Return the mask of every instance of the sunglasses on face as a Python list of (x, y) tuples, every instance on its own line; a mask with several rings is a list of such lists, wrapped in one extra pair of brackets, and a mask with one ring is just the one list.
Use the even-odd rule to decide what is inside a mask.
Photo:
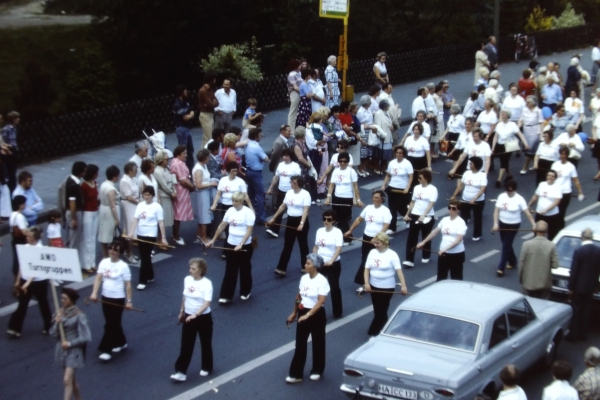
[(113, 250), (118, 251), (120, 250), (120, 246), (109, 246), (109, 248), (108, 246), (109, 250)]
[(323, 217), (323, 221), (326, 222), (333, 222), (333, 218), (331, 217)]
[(448, 206), (448, 210), (455, 211), (459, 210), (458, 209), (458, 207), (454, 206)]
[(348, 160), (338, 160), (339, 163), (347, 163), (350, 161)]

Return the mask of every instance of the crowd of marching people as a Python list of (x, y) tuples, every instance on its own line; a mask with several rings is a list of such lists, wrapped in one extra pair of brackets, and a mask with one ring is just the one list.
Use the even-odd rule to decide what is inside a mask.
[[(302, 277), (287, 323), (297, 322), (296, 350), (285, 382), (294, 383), (302, 381), (309, 335), (313, 339), (313, 364), (309, 379), (319, 380), (325, 369), (325, 304), (330, 296), (334, 319), (344, 315), (339, 275), (354, 261), (343, 259), (342, 249), (353, 241), (361, 242), (361, 259), (355, 263), (357, 291), (371, 293), (374, 314), (367, 335), (377, 336), (387, 321), (392, 294), (408, 294), (404, 270), (430, 262), (431, 254), (437, 255), (437, 280), (462, 279), (468, 235), (475, 243), (483, 237), (483, 208), (494, 197), (493, 232), (500, 232), (501, 258), (494, 272), (500, 278), (519, 264), (512, 243), (525, 218), (533, 231), (546, 232), (550, 240), (562, 229), (571, 198), (584, 199), (578, 172), (588, 143), (600, 169), (600, 146), (597, 142), (600, 126), (600, 88), (595, 90), (587, 108), (583, 89), (595, 78), (581, 68), (580, 55), (573, 56), (564, 79), (557, 62), (540, 67), (535, 61), (504, 89), (493, 38), (476, 53), (475, 82), (471, 95), (463, 102), (453, 96), (448, 80), (428, 84), (416, 90), (409, 128), (401, 127), (401, 110), (393, 98), (386, 53), (379, 53), (373, 71), (375, 84), (356, 102), (341, 101), (335, 55), (328, 58), (325, 71), (313, 70), (305, 60), (291, 60), (287, 82), (290, 105), (287, 124), (282, 124), (268, 155), (262, 148), (264, 114), (257, 112), (257, 99), (248, 99), (241, 129), (231, 124), (238, 103), (229, 78), (215, 91), (215, 77), (207, 76), (198, 94), (198, 111), (191, 108), (186, 87), (177, 87), (173, 111), (178, 145), (170, 152), (158, 136), (136, 143), (132, 157), (121, 166), (100, 167), (77, 160), (59, 188), (57, 209), (50, 212), (45, 236), (37, 224), (37, 215), (45, 206), (33, 188), (33, 176), (25, 170), (16, 175), (18, 113), (9, 113), (2, 134), (1, 216), (8, 216), (12, 237), (14, 285), (20, 304), (11, 318), (7, 333), (18, 339), (30, 298), (36, 297), (43, 316), (43, 334), (56, 334), (59, 322), (67, 333), (57, 347), (57, 359), (65, 369), (65, 399), (80, 396), (74, 370), (84, 365), (85, 343), (92, 341), (85, 315), (75, 305), (79, 295), (71, 289), (62, 289), (62, 308), (52, 317), (47, 298), (47, 282), (26, 276), (19, 269), (16, 245), (40, 246), (44, 235), (49, 246), (77, 249), (83, 276), (96, 275), (89, 300), (101, 302), (106, 325), (98, 348), (100, 360), (106, 361), (129, 346), (121, 324), (123, 311), (133, 309), (133, 288), (144, 292), (155, 279), (152, 260), (156, 250), (193, 244), (218, 249), (226, 264), (217, 302), (222, 305), (233, 303), (239, 275), (239, 299), (249, 301), (252, 293), (252, 256), (258, 245), (256, 226), (265, 226), (268, 237), (284, 235), (282, 251), (273, 273), (285, 279), (296, 240), (299, 246)], [(185, 381), (197, 333), (202, 349), (201, 377), (213, 372), (212, 335), (213, 284), (207, 276), (209, 267), (203, 258), (190, 259), (178, 319), (182, 325), (181, 348), (171, 380)], [(376, 174), (384, 181), (367, 199), (362, 199), (357, 180)], [(516, 171), (536, 182), (535, 194), (528, 200), (517, 194)], [(449, 199), (440, 198), (435, 179), (456, 180), (456, 188)], [(200, 149), (195, 152), (189, 129), (196, 117), (204, 130)], [(404, 249), (391, 249), (390, 236), (408, 227), (408, 236)], [(322, 226), (311, 227), (308, 219), (312, 205), (321, 205)], [(183, 238), (181, 224), (196, 220), (197, 228), (195, 238)], [(449, 213), (437, 223), (434, 206), (443, 202)], [(582, 127), (587, 109), (593, 115), (592, 131), (584, 133)], [(273, 195), (273, 216), (267, 217), (264, 195)], [(264, 188), (263, 171), (265, 163), (274, 177)], [(586, 356), (594, 367), (600, 362), (599, 354)], [(138, 276), (133, 278), (129, 265), (140, 265)], [(441, 234), (440, 246), (432, 250), (432, 239)], [(434, 165), (437, 158), (451, 159), (451, 164)], [(98, 263), (96, 243), (102, 247), (102, 258)], [(556, 380), (567, 374), (557, 366)], [(6, 213), (8, 197), (12, 211)], [(403, 261), (396, 250), (405, 251)], [(514, 165), (523, 156), (523, 166)], [(362, 235), (353, 233), (361, 226)]]

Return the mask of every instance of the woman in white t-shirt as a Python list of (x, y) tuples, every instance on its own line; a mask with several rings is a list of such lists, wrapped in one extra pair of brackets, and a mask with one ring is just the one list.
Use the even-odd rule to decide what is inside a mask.
[(564, 219), (566, 215), (566, 212), (571, 200), (572, 187), (574, 184), (578, 191), (578, 200), (582, 201), (584, 198), (576, 167), (568, 160), (569, 153), (569, 149), (565, 147), (561, 147), (559, 151), (560, 160), (553, 163), (550, 169), (557, 173), (557, 177), (556, 184), (560, 185), (563, 196), (558, 206), (559, 210), (560, 220), (559, 229), (564, 229)]
[[(336, 211), (339, 228), (344, 232), (349, 229), (349, 222), (352, 217), (352, 207), (354, 203), (361, 207), (365, 207), (360, 198), (360, 194), (357, 183), (358, 179), (356, 171), (352, 168), (348, 167), (349, 159), (349, 154), (345, 152), (339, 154), (338, 159), (340, 167), (335, 169), (332, 174), (325, 205), (332, 204), (332, 208)], [(345, 239), (345, 242), (349, 244), (350, 239)]]
[(506, 268), (511, 269), (517, 267), (517, 258), (513, 248), (513, 243), (516, 236), (521, 225), (521, 214), (523, 212), (533, 227), (535, 227), (535, 222), (531, 214), (524, 198), (516, 192), (517, 188), (517, 184), (513, 179), (504, 184), (505, 193), (502, 193), (497, 199), (493, 216), (494, 220), (494, 225), (491, 232), (500, 231), (500, 237), (502, 244), (501, 258), (497, 268), (497, 276), (503, 276)]
[(482, 139), (487, 142), (489, 140), (488, 135), (494, 131), (495, 127), (498, 122), (498, 118), (495, 110), (494, 109), (495, 104), (493, 100), (487, 98), (484, 103), (484, 109), (478, 114), (476, 125), (481, 128), (482, 134)]
[(448, 152), (452, 151), (458, 139), (460, 134), (465, 130), (465, 117), (460, 114), (461, 110), (460, 106), (457, 104), (453, 104), (450, 108), (450, 116), (447, 122), (446, 132), (445, 130), (444, 136), (440, 137), (440, 141), (445, 139), (449, 141)]
[(252, 244), (252, 235), (256, 217), (254, 212), (249, 208), (243, 205), (244, 200), (248, 195), (239, 191), (232, 194), (232, 198), (233, 206), (227, 210), (222, 221), (215, 232), (213, 239), (206, 244), (206, 247), (211, 247), (226, 227), (229, 227), (228, 235), (225, 244), (225, 250), (223, 252), (226, 256), (226, 268), (221, 287), (219, 299), (219, 304), (227, 304), (231, 302), (235, 292), (237, 282), (238, 272), (240, 277), (240, 296), (241, 300), (248, 300), (251, 294), (252, 287), (251, 260), (254, 248)]
[(125, 262), (120, 259), (120, 255), (123, 251), (120, 241), (114, 241), (108, 245), (109, 257), (104, 259), (99, 263), (98, 270), (90, 299), (94, 302), (98, 300), (98, 293), (101, 283), (102, 287), (101, 297), (103, 314), (105, 319), (104, 334), (99, 345), (98, 349), (101, 353), (99, 357), (102, 361), (107, 361), (112, 358), (111, 353), (118, 353), (123, 349), (127, 348), (127, 341), (123, 331), (121, 320), (124, 309), (128, 310), (132, 309), (132, 298), (131, 275), (130, 268)]
[(558, 227), (561, 225), (558, 206), (562, 197), (562, 191), (560, 185), (556, 182), (557, 178), (557, 173), (553, 170), (548, 170), (546, 176), (546, 181), (539, 184), (534, 194), (528, 203), (529, 208), (537, 201), (535, 221), (544, 220), (548, 225), (548, 239), (551, 240), (557, 235), (559, 231)]
[(17, 277), (19, 270), (19, 265), (16, 246), (22, 244), (26, 244), (27, 240), (24, 231), (28, 226), (27, 218), (21, 213), (25, 209), (26, 197), (22, 195), (17, 195), (12, 200), (12, 212), (9, 218), (9, 225), (12, 237), (11, 245), (13, 258), (12, 271), (14, 277)]
[(233, 205), (232, 197), (234, 193), (241, 192), (249, 208), (253, 211), (252, 204), (247, 194), (247, 185), (242, 179), (237, 176), (239, 171), (239, 165), (236, 161), (231, 161), (226, 164), (225, 169), (228, 175), (220, 179), (217, 188), (217, 193), (213, 201), (211, 208), (212, 211), (217, 211), (217, 206), (220, 200), (221, 206), (218, 211), (225, 212)]
[(315, 244), (313, 248), (313, 253), (316, 253), (322, 257), (324, 261), (323, 267), (319, 271), (322, 275), (326, 277), (330, 287), (333, 312), (334, 318), (341, 318), (343, 311), (341, 290), (339, 284), (339, 280), (341, 272), (341, 258), (340, 256), (344, 238), (341, 230), (335, 227), (336, 219), (337, 216), (335, 210), (325, 210), (322, 216), (324, 227), (318, 229), (316, 233)]
[(502, 109), (500, 112), (500, 121), (495, 128), (495, 133), (491, 147), (492, 153), (497, 155), (500, 160), (500, 168), (497, 181), (496, 182), (496, 189), (501, 187), (502, 178), (506, 172), (508, 180), (513, 179), (509, 169), (509, 163), (512, 153), (511, 151), (507, 151), (505, 146), (507, 142), (517, 140), (518, 137), (523, 144), (523, 149), (528, 150), (529, 146), (516, 123), (510, 120), (511, 115), (512, 115), (510, 110)]
[(176, 381), (185, 381), (187, 372), (193, 353), (197, 334), (200, 340), (201, 350), (201, 367), (200, 376), (207, 376), (213, 369), (212, 339), (213, 331), (213, 322), (210, 308), (213, 294), (213, 286), (211, 281), (205, 277), (207, 270), (207, 262), (201, 258), (192, 258), (189, 262), (189, 275), (184, 279), (182, 303), (178, 319), (182, 326), (180, 353), (175, 365), (175, 373), (170, 378)]
[(466, 220), (469, 221), (471, 210), (473, 211), (474, 219), (474, 224), (473, 241), (479, 241), (482, 234), (482, 217), (485, 204), (485, 191), (488, 183), (486, 174), (481, 171), (483, 164), (481, 157), (471, 157), (469, 165), (469, 170), (464, 173), (451, 199), (454, 200), (462, 190), (461, 212)]
[(388, 320), (387, 314), (392, 296), (395, 290), (396, 284), (395, 275), (397, 275), (401, 284), (401, 291), (402, 295), (407, 295), (407, 287), (402, 270), (399, 257), (395, 251), (389, 249), (389, 236), (382, 232), (374, 236), (373, 243), (375, 249), (371, 250), (367, 258), (364, 271), (365, 291), (371, 293), (374, 314), (373, 319), (368, 330), (368, 335), (375, 336), (379, 334)]
[(290, 178), (291, 184), (291, 189), (287, 191), (281, 204), (273, 217), (267, 223), (268, 231), (277, 228), (277, 232), (282, 219), (282, 215), (287, 211), (288, 216), (285, 227), (285, 237), (284, 246), (274, 273), (280, 276), (285, 276), (287, 268), (296, 239), (298, 240), (300, 250), (301, 268), (306, 261), (306, 257), (308, 254), (308, 232), (310, 227), (308, 217), (311, 201), (311, 197), (307, 190), (302, 189), (305, 183), (301, 175), (295, 175)]
[(369, 252), (374, 249), (372, 242), (373, 238), (380, 232), (386, 233), (387, 232), (393, 217), (389, 209), (382, 204), (385, 202), (385, 193), (382, 191), (375, 191), (372, 195), (372, 205), (368, 205), (362, 210), (361, 214), (357, 217), (348, 231), (343, 236), (350, 237), (355, 228), (363, 222), (366, 222), (362, 240), (361, 256), (361, 262), (354, 279), (354, 282), (362, 286), (364, 285), (364, 268)]
[(467, 227), (466, 223), (459, 215), (459, 201), (455, 199), (451, 199), (448, 206), (449, 216), (443, 218), (435, 229), (421, 242), (417, 244), (416, 248), (421, 249), (439, 233), (443, 234), (438, 253), (438, 260), (437, 281), (448, 279), (448, 272), (451, 280), (463, 280), (463, 266), (465, 259), (465, 255), (464, 236), (466, 235)]
[[(431, 170), (431, 159), (430, 146), (428, 140), (422, 136), (423, 126), (427, 126), (427, 124), (416, 124), (413, 128), (413, 135), (408, 137), (403, 141), (403, 145), (406, 150), (406, 157), (413, 167), (415, 171), (419, 171), (427, 169)], [(413, 188), (418, 184), (414, 179), (411, 184), (411, 188)]]
[(395, 233), (397, 230), (397, 214), (404, 215), (404, 211), (410, 202), (410, 189), (413, 181), (414, 171), (412, 164), (405, 157), (407, 149), (402, 146), (395, 146), (393, 150), (396, 158), (388, 163), (387, 173), (382, 184), (381, 190), (387, 193), (389, 200), (388, 205), (392, 217), (387, 234)]
[(294, 309), (286, 321), (289, 329), (291, 323), (297, 320), (295, 350), (286, 382), (291, 384), (301, 382), (303, 378), (303, 372), (307, 354), (307, 343), (310, 335), (312, 339), (312, 354), (313, 364), (310, 374), (310, 379), (315, 381), (320, 379), (325, 367), (326, 341), (326, 315), (324, 304), (330, 289), (327, 279), (319, 273), (325, 263), (322, 256), (313, 253), (308, 255), (304, 267), (306, 273), (301, 278), (298, 292), (295, 298)]
[(431, 136), (431, 127), (426, 121), (426, 115), (425, 111), (418, 111), (416, 115), (416, 120), (411, 123), (408, 128), (405, 134), (400, 143), (402, 145), (404, 145), (405, 140), (409, 137), (413, 136), (414, 132), (414, 127), (419, 123), (422, 127), (421, 134), (429, 143), (429, 139)]
[[(292, 189), (292, 183), (291, 178), (297, 176), (301, 176), (301, 170), (300, 166), (297, 162), (291, 161), (295, 158), (293, 150), (289, 148), (284, 148), (281, 153), (282, 162), (280, 162), (276, 169), (270, 186), (266, 193), (268, 195), (274, 194), (274, 188), (277, 183), (275, 207), (278, 209), (282, 204), (287, 192)], [(267, 233), (274, 237), (278, 237), (283, 216), (282, 212), (275, 221), (276, 225), (271, 226), (267, 229)], [(307, 251), (304, 257), (309, 253)]]
[(559, 159), (558, 146), (553, 141), (553, 128), (549, 125), (543, 130), (542, 139), (537, 148), (533, 167), (536, 171), (536, 188), (540, 182), (545, 181), (546, 177), (547, 171), (551, 169), (552, 164)]
[[(410, 268), (414, 267), (414, 262), (415, 254), (414, 249), (418, 241), (419, 233), (423, 239), (432, 231), (434, 223), (434, 216), (435, 212), (433, 208), (438, 196), (437, 188), (431, 185), (432, 175), (429, 170), (421, 170), (418, 175), (418, 181), (421, 183), (414, 188), (411, 202), (404, 218), (405, 221), (410, 222), (408, 238), (406, 244), (406, 259), (403, 264)], [(425, 247), (427, 252), (422, 259), (422, 263), (429, 263), (429, 254), (431, 250), (431, 244), (427, 243)]]
[(162, 246), (168, 246), (166, 239), (163, 218), (163, 211), (161, 205), (153, 201), (156, 194), (152, 186), (146, 186), (142, 193), (143, 201), (138, 204), (135, 211), (132, 226), (132, 230), (129, 234), (129, 239), (140, 239), (138, 246), (141, 261), (137, 290), (144, 290), (148, 282), (154, 282), (154, 274), (152, 262), (152, 257), (153, 243), (156, 241), (158, 232), (160, 229)]

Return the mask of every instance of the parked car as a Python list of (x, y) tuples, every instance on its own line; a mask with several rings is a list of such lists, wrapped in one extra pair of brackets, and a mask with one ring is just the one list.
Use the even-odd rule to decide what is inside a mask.
[[(594, 233), (594, 244), (600, 247), (600, 215), (590, 215), (581, 218), (570, 224), (561, 230), (553, 239), (553, 243), (555, 243), (559, 260), (559, 268), (552, 270), (552, 291), (556, 293), (568, 294), (568, 285), (573, 255), (574, 251), (581, 246), (581, 232), (586, 228), (591, 228)], [(595, 293), (594, 298), (600, 301), (600, 293)]]
[(482, 392), (494, 397), (501, 388), (499, 374), (504, 365), (511, 363), (523, 370), (538, 362), (548, 367), (555, 358), (560, 341), (568, 331), (568, 325), (572, 314), (571, 307), (565, 304), (527, 297), (518, 292), (489, 285), (462, 281), (447, 280), (435, 283), (407, 299), (395, 311), (381, 333), (348, 355), (344, 363), (343, 382), (340, 389), (350, 397), (382, 399), (399, 398), (413, 400), (430, 400), (447, 398), (470, 399)]

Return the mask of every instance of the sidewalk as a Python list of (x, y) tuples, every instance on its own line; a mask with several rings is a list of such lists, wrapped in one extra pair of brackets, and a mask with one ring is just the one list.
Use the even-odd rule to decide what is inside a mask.
[[(47, 222), (47, 212), (56, 207), (58, 186), (70, 173), (72, 164), (76, 161), (83, 161), (89, 164), (95, 164), (100, 167), (99, 184), (105, 180), (104, 171), (108, 166), (113, 164), (117, 166), (123, 171), (123, 165), (133, 156), (134, 141), (103, 148), (98, 148), (79, 154), (67, 156), (45, 163), (24, 165), (19, 170), (26, 170), (33, 174), (33, 187), (44, 202), (44, 210), (39, 214), (38, 223)], [(392, 97), (401, 106), (403, 119), (410, 118), (411, 107), (418, 88), (428, 82), (438, 82), (444, 78), (450, 82), (450, 91), (461, 105), (465, 103), (470, 93), (473, 89), (474, 69), (464, 71), (443, 76), (437, 76), (424, 81), (406, 83), (394, 86)], [(288, 109), (279, 109), (268, 112), (262, 127), (265, 136), (260, 143), (262, 148), (267, 152), (271, 150), (272, 143), (279, 133), (279, 127), (287, 122)], [(590, 49), (578, 49), (551, 55), (541, 56), (538, 60), (542, 65), (552, 61), (558, 61), (561, 65), (561, 71), (564, 78), (572, 55), (578, 53), (583, 55), (583, 66), (585, 70), (591, 67), (589, 59)], [(505, 63), (500, 66), (502, 86), (507, 90), (510, 83), (519, 81), (522, 71), (528, 66), (528, 61), (524, 60), (519, 63)], [(199, 150), (203, 131), (199, 128), (194, 128), (192, 134), (195, 152)], [(172, 133), (167, 135), (167, 147), (173, 149), (177, 144), (176, 136)], [(8, 233), (8, 223), (3, 223), (0, 227), (0, 236)], [(271, 174), (266, 167), (265, 182), (270, 182)], [(355, 93), (355, 101), (359, 102), (361, 96), (366, 93)], [(241, 127), (241, 120), (235, 119), (234, 124)], [(588, 90), (585, 101), (587, 107), (590, 95)], [(140, 141), (144, 137), (140, 131)]]

